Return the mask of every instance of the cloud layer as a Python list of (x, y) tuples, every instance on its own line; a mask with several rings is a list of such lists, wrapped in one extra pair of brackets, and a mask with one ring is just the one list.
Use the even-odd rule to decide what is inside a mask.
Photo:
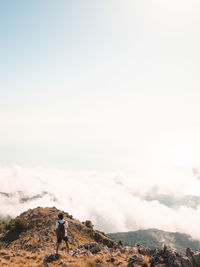
[(113, 173), (83, 172), (54, 169), (36, 168), (24, 168), (17, 166), (12, 167), (0, 167), (0, 181), (1, 185), (0, 194), (0, 216), (2, 217), (18, 215), (25, 210), (39, 206), (55, 206), (70, 213), (78, 219), (82, 220), (91, 219), (97, 229), (107, 232), (126, 231), (130, 231), (139, 229), (156, 228), (168, 231), (177, 231), (187, 233), (191, 235), (195, 238), (200, 238), (199, 228), (200, 214), (200, 199), (198, 195), (200, 184), (199, 178), (189, 170), (179, 171), (181, 170), (166, 171), (158, 175), (159, 172), (152, 174), (151, 171), (146, 171), (146, 175), (139, 172), (128, 176), (120, 172)]

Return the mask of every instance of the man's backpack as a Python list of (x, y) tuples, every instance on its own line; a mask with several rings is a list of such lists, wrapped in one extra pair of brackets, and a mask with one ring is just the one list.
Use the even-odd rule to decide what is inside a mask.
[(65, 236), (65, 225), (64, 227), (65, 221), (62, 223), (58, 221), (58, 226), (57, 237), (62, 238), (66, 237)]

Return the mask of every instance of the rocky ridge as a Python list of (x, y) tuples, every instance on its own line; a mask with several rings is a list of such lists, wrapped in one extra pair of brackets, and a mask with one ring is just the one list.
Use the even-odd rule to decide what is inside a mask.
[(137, 244), (133, 246), (124, 246), (111, 240), (103, 233), (93, 229), (91, 224), (80, 222), (67, 213), (63, 211), (65, 219), (69, 222), (69, 232), (68, 230), (69, 239), (70, 253), (66, 254), (64, 244), (62, 244), (59, 254), (55, 254), (55, 246), (56, 242), (55, 231), (55, 222), (60, 211), (55, 208), (36, 208), (23, 213), (10, 222), (2, 222), (0, 233), (0, 266), (17, 266), (21, 267), (26, 266), (71, 266), (82, 267), (108, 266), (135, 267), (139, 266), (148, 267), (200, 267), (200, 252), (194, 252), (188, 248), (185, 255), (179, 253), (170, 247), (165, 245), (163, 249), (152, 250)]

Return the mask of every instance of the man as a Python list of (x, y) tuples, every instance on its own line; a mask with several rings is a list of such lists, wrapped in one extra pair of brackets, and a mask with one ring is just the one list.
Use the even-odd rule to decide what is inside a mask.
[(56, 250), (56, 254), (58, 254), (58, 250), (60, 245), (62, 241), (63, 240), (64, 240), (66, 244), (67, 252), (69, 253), (68, 237), (67, 234), (68, 222), (63, 220), (63, 215), (61, 212), (58, 216), (58, 220), (59, 219), (56, 223), (56, 231), (57, 241)]

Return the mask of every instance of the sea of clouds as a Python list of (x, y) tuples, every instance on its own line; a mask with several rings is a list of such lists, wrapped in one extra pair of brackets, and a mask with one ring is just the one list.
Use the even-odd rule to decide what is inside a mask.
[(54, 206), (71, 214), (76, 218), (82, 221), (88, 219), (92, 221), (96, 228), (105, 232), (113, 232), (132, 231), (140, 229), (156, 228), (167, 231), (176, 231), (189, 234), (194, 238), (200, 239), (199, 223), (200, 221), (200, 181), (198, 177), (198, 170), (175, 168), (170, 171), (166, 169), (154, 170), (136, 171), (128, 175), (122, 172), (111, 172), (105, 173), (93, 171), (72, 171), (57, 169), (51, 169), (39, 167), (35, 168), (25, 168), (18, 166), (2, 167), (0, 169), (0, 217), (4, 218), (8, 216), (13, 217), (28, 209), (38, 207)]

